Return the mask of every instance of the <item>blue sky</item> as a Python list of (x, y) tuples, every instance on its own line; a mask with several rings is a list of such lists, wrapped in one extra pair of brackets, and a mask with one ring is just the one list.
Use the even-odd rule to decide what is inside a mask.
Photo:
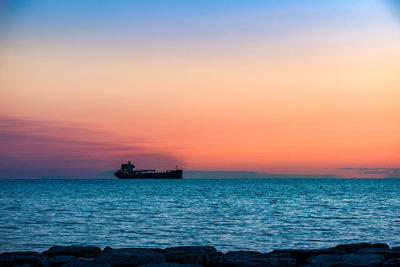
[(386, 16), (382, 11), (389, 6), (387, 1), (358, 0), (348, 1), (317, 1), (313, 0), (303, 1), (286, 0), (277, 2), (273, 1), (175, 1), (51, 1), (47, 0), (29, 1), (16, 0), (6, 1), (0, 11), (3, 17), (7, 19), (8, 29), (15, 38), (52, 39), (58, 38), (64, 41), (70, 38), (78, 38), (82, 40), (118, 41), (137, 41), (142, 38), (163, 41), (171, 41), (176, 40), (201, 42), (205, 40), (209, 42), (232, 41), (242, 38), (265, 38), (273, 40), (275, 36), (295, 34), (299, 32), (328, 31), (333, 35), (336, 31), (340, 32), (345, 28), (355, 28), (359, 25), (373, 24), (381, 16)]

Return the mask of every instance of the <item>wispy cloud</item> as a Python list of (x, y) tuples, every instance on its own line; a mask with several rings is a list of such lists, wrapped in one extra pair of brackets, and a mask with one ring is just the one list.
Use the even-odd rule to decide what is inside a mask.
[(294, 178), (298, 179), (317, 178), (341, 178), (340, 176), (333, 174), (319, 174), (321, 175), (315, 174), (279, 174), (267, 173), (248, 171), (185, 171), (184, 176), (185, 178), (198, 179), (210, 178), (227, 179), (244, 179), (242, 178), (249, 179), (283, 179)]
[(166, 168), (181, 164), (181, 160), (167, 153), (158, 151), (155, 145), (152, 149), (143, 146), (144, 140), (123, 140), (117, 136), (104, 132), (93, 131), (81, 125), (72, 123), (0, 117), (0, 178), (30, 178), (53, 177), (93, 177), (100, 172), (118, 167), (120, 162), (128, 159), (136, 162), (139, 167), (151, 167)]
[(378, 174), (376, 175), (381, 175), (385, 178), (400, 178), (400, 168), (341, 168), (341, 170), (356, 171), (360, 173), (361, 174), (373, 175)]

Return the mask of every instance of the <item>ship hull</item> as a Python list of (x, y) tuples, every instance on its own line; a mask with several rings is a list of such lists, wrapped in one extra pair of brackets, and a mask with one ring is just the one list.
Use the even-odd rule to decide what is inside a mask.
[(181, 170), (170, 170), (172, 171), (160, 172), (151, 172), (151, 173), (132, 171), (133, 172), (125, 171), (118, 171), (114, 173), (115, 176), (120, 179), (182, 179), (183, 177), (183, 171)]

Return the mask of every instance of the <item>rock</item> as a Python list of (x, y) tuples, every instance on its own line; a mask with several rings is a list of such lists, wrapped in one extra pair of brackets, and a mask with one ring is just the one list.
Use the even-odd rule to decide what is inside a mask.
[(85, 262), (92, 262), (95, 260), (93, 258), (79, 257), (75, 259), (77, 259), (77, 260)]
[(384, 243), (372, 243), (371, 246), (371, 248), (390, 248), (390, 246)]
[(337, 252), (330, 249), (285, 249), (281, 250), (272, 250), (274, 251), (270, 253), (273, 255), (278, 254), (286, 254), (296, 259), (296, 264), (299, 265), (303, 265), (307, 264), (309, 258), (320, 255), (330, 254), (334, 254)]
[(320, 255), (312, 257), (309, 259), (309, 263), (313, 266), (326, 266), (328, 267), (336, 263), (342, 263), (342, 259), (341, 255), (331, 254), (333, 255)]
[(60, 267), (110, 267), (110, 265), (106, 264), (96, 264), (98, 263), (83, 261), (77, 260), (63, 265)]
[(13, 260), (11, 258), (1, 255), (0, 256), (0, 267), (11, 267), (13, 264)]
[(245, 266), (252, 267), (256, 267), (267, 266), (265, 267), (274, 266), (296, 266), (296, 260), (288, 255), (279, 254), (275, 255), (262, 253), (251, 251), (235, 251), (226, 253), (219, 265), (225, 267), (240, 267)]
[(385, 262), (383, 266), (386, 267), (399, 267), (400, 265), (400, 258), (393, 258)]
[(321, 255), (313, 257), (309, 260), (312, 266), (319, 267), (334, 267), (338, 266), (349, 267), (365, 267), (382, 266), (384, 259), (383, 255), (373, 254), (345, 254), (341, 255)]
[(378, 253), (378, 254), (390, 252), (393, 251), (389, 248), (362, 248), (358, 250), (357, 253), (364, 254), (374, 254)]
[(384, 256), (386, 260), (393, 258), (400, 258), (400, 251), (395, 251), (390, 249), (384, 248), (365, 248), (363, 249), (359, 249), (357, 253), (360, 254), (379, 254)]
[(49, 259), (48, 261), (51, 267), (58, 267), (71, 262), (76, 261), (76, 257), (75, 256), (67, 255), (58, 255), (60, 256), (55, 256)]
[(99, 256), (102, 252), (100, 248), (92, 246), (53, 246), (48, 250), (43, 252), (43, 254), (52, 257), (59, 255), (69, 255), (77, 257), (95, 258)]
[(270, 262), (270, 266), (297, 266), (296, 259), (287, 255), (287, 256), (276, 257), (274, 256), (269, 257)]
[(107, 246), (103, 251), (102, 255), (98, 257), (95, 261), (95, 263), (100, 264), (108, 264), (111, 266), (118, 266), (122, 267), (127, 266), (136, 266), (153, 263), (160, 263), (165, 262), (165, 258), (163, 253), (164, 251), (160, 249), (133, 248), (113, 249)]
[(7, 253), (2, 253), (1, 256), (3, 258), (9, 259), (4, 262), (9, 262), (11, 261), (12, 266), (29, 264), (30, 265), (42, 267), (49, 267), (49, 264), (46, 257), (36, 252), (10, 252), (12, 253), (5, 252)]
[(332, 248), (330, 248), (330, 250), (334, 250), (343, 253), (354, 253), (358, 251), (359, 249), (370, 248), (390, 248), (387, 244), (379, 243), (372, 244), (370, 243), (358, 243), (354, 244), (350, 244), (338, 245), (336, 247)]
[(381, 255), (375, 254), (345, 254), (341, 256), (343, 260), (348, 266), (361, 266), (365, 267), (370, 266), (377, 266), (383, 264), (385, 258)]
[(214, 247), (208, 246), (182, 246), (180, 247), (174, 247), (165, 249), (165, 258), (167, 262), (175, 263), (190, 264), (198, 264), (206, 266), (216, 265), (219, 259), (223, 254), (218, 252)]
[(166, 262), (164, 263), (149, 264), (141, 265), (138, 267), (202, 267), (202, 265), (188, 264), (173, 263), (169, 263)]
[(299, 266), (305, 267), (332, 266), (358, 267), (379, 266), (391, 267), (400, 265), (400, 247), (391, 249), (385, 244), (360, 243), (356, 244), (339, 245), (333, 248), (325, 249), (297, 249), (275, 250), (269, 253), (263, 253), (251, 251), (235, 251), (224, 254), (209, 246), (186, 246), (163, 249), (132, 248), (114, 249), (107, 247), (102, 251), (96, 247), (67, 246), (69, 247), (55, 246), (41, 254), (34, 252), (16, 252), (0, 254), (0, 267), (12, 267), (19, 266), (29, 267), (33, 266), (46, 267), (123, 267), (127, 266), (142, 267), (236, 267), (246, 266), (250, 267)]

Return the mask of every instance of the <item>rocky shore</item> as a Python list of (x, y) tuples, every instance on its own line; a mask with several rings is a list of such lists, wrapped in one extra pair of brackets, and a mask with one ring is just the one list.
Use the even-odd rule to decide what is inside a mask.
[(385, 244), (358, 243), (360, 244), (339, 245), (333, 248), (321, 249), (290, 249), (274, 250), (268, 253), (263, 253), (252, 251), (233, 251), (225, 253), (217, 251), (214, 247), (204, 246), (175, 247), (164, 249), (136, 248), (129, 248), (115, 249), (107, 247), (103, 250), (97, 247), (69, 246), (54, 246), (42, 253), (32, 252), (5, 252), (0, 255), (0, 267), (13, 266), (74, 267), (87, 266), (91, 267), (98, 266), (104, 267), (109, 266), (172, 267), (196, 267), (203, 266), (228, 267), (251, 266), (302, 266), (306, 267), (317, 266), (356, 266), (360, 267), (375, 266), (400, 266), (400, 247), (391, 248)]

